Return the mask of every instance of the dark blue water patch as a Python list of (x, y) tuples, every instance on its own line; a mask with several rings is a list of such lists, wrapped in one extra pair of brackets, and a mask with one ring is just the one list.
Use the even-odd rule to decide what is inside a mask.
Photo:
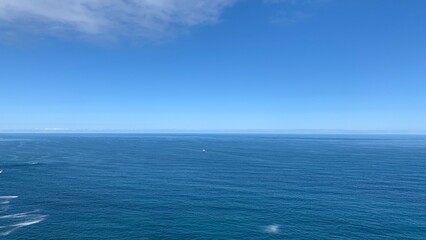
[(20, 135), (0, 135), (0, 138), (0, 207), (0, 238), (7, 239), (214, 239), (426, 239), (426, 136), (382, 135), (141, 135), (133, 134), (89, 135)]

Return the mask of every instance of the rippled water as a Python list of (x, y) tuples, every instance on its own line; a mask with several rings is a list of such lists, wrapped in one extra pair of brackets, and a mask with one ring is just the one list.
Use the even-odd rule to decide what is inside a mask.
[(103, 239), (344, 239), (426, 239), (426, 136), (362, 135), (144, 135), (3, 135), (0, 140), (0, 239)]

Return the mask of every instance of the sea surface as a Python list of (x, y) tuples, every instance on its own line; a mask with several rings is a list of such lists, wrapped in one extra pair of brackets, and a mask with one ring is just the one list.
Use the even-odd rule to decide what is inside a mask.
[(1, 134), (0, 142), (0, 239), (50, 240), (169, 239), (417, 239), (426, 239), (426, 136), (382, 135), (253, 135), (243, 134), (191, 135), (71, 134), (67, 135), (15, 134)]

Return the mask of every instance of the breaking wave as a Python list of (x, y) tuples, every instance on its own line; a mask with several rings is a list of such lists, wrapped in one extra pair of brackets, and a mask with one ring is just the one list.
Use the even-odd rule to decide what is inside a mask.
[(41, 214), (40, 210), (36, 210), (27, 212), (13, 213), (8, 213), (10, 202), (19, 196), (0, 196), (0, 236), (6, 236), (12, 233), (21, 228), (33, 225), (42, 222), (48, 216)]

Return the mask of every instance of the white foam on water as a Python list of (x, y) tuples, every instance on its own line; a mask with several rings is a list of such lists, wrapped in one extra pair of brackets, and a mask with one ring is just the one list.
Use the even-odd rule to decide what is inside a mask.
[(264, 230), (266, 233), (275, 234), (276, 234), (280, 232), (280, 225), (274, 224), (270, 225), (269, 225), (265, 227), (264, 226)]
[(0, 196), (0, 199), (13, 199), (18, 198), (18, 196)]
[(38, 210), (34, 211), (33, 211), (21, 213), (6, 215), (0, 216), (0, 219), (6, 219), (15, 218), (19, 218), (28, 217), (30, 213), (31, 214), (38, 212)]
[(7, 229), (4, 231), (0, 231), (0, 236), (6, 236), (12, 233), (21, 228), (33, 225), (41, 222), (44, 221), (47, 216), (45, 215), (37, 214), (33, 214), (33, 212), (29, 212), (25, 213), (22, 213), (14, 214), (3, 216), (1, 217), (10, 218), (15, 218), (22, 219), (22, 220), (16, 223), (12, 223), (8, 225), (6, 225), (0, 226), (0, 229)]
[(34, 220), (27, 221), (12, 225), (9, 226), (11, 227), (23, 227), (28, 226), (39, 223), (40, 222), (44, 220), (44, 217), (41, 217), (41, 218)]
[(9, 203), (10, 205), (11, 200), (16, 198), (19, 196), (0, 196), (0, 213), (9, 210), (10, 206)]
[[(36, 210), (32, 211), (17, 213), (13, 213), (5, 215), (0, 215), (0, 223), (3, 225), (0, 225), (0, 236), (6, 236), (12, 233), (21, 228), (33, 225), (42, 222), (48, 216), (40, 214), (40, 210)], [(0, 196), (0, 205), (2, 205), (0, 208), (0, 214), (4, 214), (9, 211), (10, 204), (9, 204), (12, 199), (18, 198), (18, 196)]]
[(13, 232), (15, 230), (11, 229), (13, 230), (3, 231), (5, 232), (0, 232), (0, 236), (6, 236)]

